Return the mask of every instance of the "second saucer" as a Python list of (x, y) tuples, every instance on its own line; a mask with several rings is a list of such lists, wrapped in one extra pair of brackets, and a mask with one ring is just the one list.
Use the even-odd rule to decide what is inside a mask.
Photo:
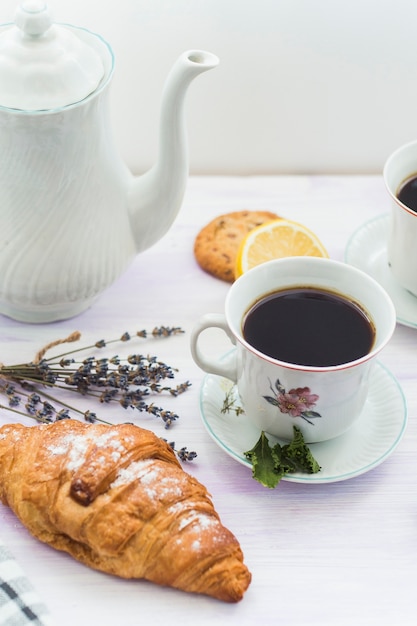
[(367, 273), (383, 286), (394, 303), (398, 323), (410, 327), (417, 328), (417, 298), (396, 283), (392, 275), (388, 264), (386, 252), (386, 244), (389, 221), (389, 215), (383, 215), (370, 220), (358, 228), (349, 239), (345, 252), (345, 262), (358, 268)]

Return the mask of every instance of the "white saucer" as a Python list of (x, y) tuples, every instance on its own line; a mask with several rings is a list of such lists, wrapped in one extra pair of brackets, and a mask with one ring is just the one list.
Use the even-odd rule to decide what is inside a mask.
[(383, 215), (368, 221), (355, 231), (348, 242), (345, 253), (345, 261), (349, 264), (361, 269), (380, 283), (390, 296), (395, 306), (398, 323), (415, 328), (417, 327), (417, 298), (396, 283), (392, 275), (386, 258), (386, 244), (389, 220), (389, 215)]
[[(321, 443), (309, 444), (309, 448), (322, 468), (317, 474), (294, 473), (286, 476), (283, 480), (301, 483), (328, 483), (346, 480), (367, 472), (380, 464), (388, 458), (401, 440), (407, 421), (407, 409), (404, 395), (396, 379), (384, 366), (376, 362), (371, 375), (370, 390), (363, 412), (349, 431), (338, 438)], [(234, 406), (240, 406), (235, 387), (231, 381), (208, 373), (203, 380), (200, 395), (200, 408), (204, 424), (214, 441), (229, 455), (242, 464), (251, 468), (251, 463), (244, 457), (244, 452), (250, 450), (259, 438), (260, 432), (248, 419), (244, 413), (238, 415), (232, 410), (222, 413), (223, 404), (227, 393), (233, 394)], [(271, 444), (279, 440), (268, 435)]]

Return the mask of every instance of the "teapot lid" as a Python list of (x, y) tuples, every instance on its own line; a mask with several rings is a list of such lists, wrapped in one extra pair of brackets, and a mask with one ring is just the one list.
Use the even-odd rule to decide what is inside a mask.
[[(82, 100), (94, 91), (104, 76), (104, 65), (100, 54), (79, 34), (75, 28), (63, 25), (53, 24), (45, 0), (23, 0), (16, 12), (14, 24), (9, 24), (0, 31), (0, 106), (23, 110), (43, 110), (59, 108)], [(80, 33), (87, 32), (80, 29)]]

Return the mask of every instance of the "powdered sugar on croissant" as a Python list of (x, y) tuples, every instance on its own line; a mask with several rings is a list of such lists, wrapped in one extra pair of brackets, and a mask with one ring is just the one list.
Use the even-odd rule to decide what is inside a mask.
[(152, 432), (130, 424), (114, 426), (82, 423), (74, 420), (63, 420), (51, 424), (29, 427), (16, 424), (0, 427), (0, 500), (10, 507), (34, 536), (56, 548), (67, 552), (80, 561), (96, 569), (126, 578), (142, 578), (186, 591), (205, 594), (230, 602), (240, 601), (252, 578), (243, 561), (242, 551), (235, 536), (222, 525), (205, 487), (183, 470), (170, 446)]

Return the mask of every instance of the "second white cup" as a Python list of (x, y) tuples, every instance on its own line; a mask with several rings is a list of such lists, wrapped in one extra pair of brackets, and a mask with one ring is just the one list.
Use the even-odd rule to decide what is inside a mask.
[[(387, 258), (393, 277), (400, 286), (417, 296), (417, 212), (402, 202), (398, 196), (404, 183), (417, 175), (417, 140), (399, 147), (387, 160), (384, 167), (383, 174), (386, 187), (391, 198), (391, 208), (387, 247)], [(417, 199), (417, 185), (416, 187), (416, 201)]]

